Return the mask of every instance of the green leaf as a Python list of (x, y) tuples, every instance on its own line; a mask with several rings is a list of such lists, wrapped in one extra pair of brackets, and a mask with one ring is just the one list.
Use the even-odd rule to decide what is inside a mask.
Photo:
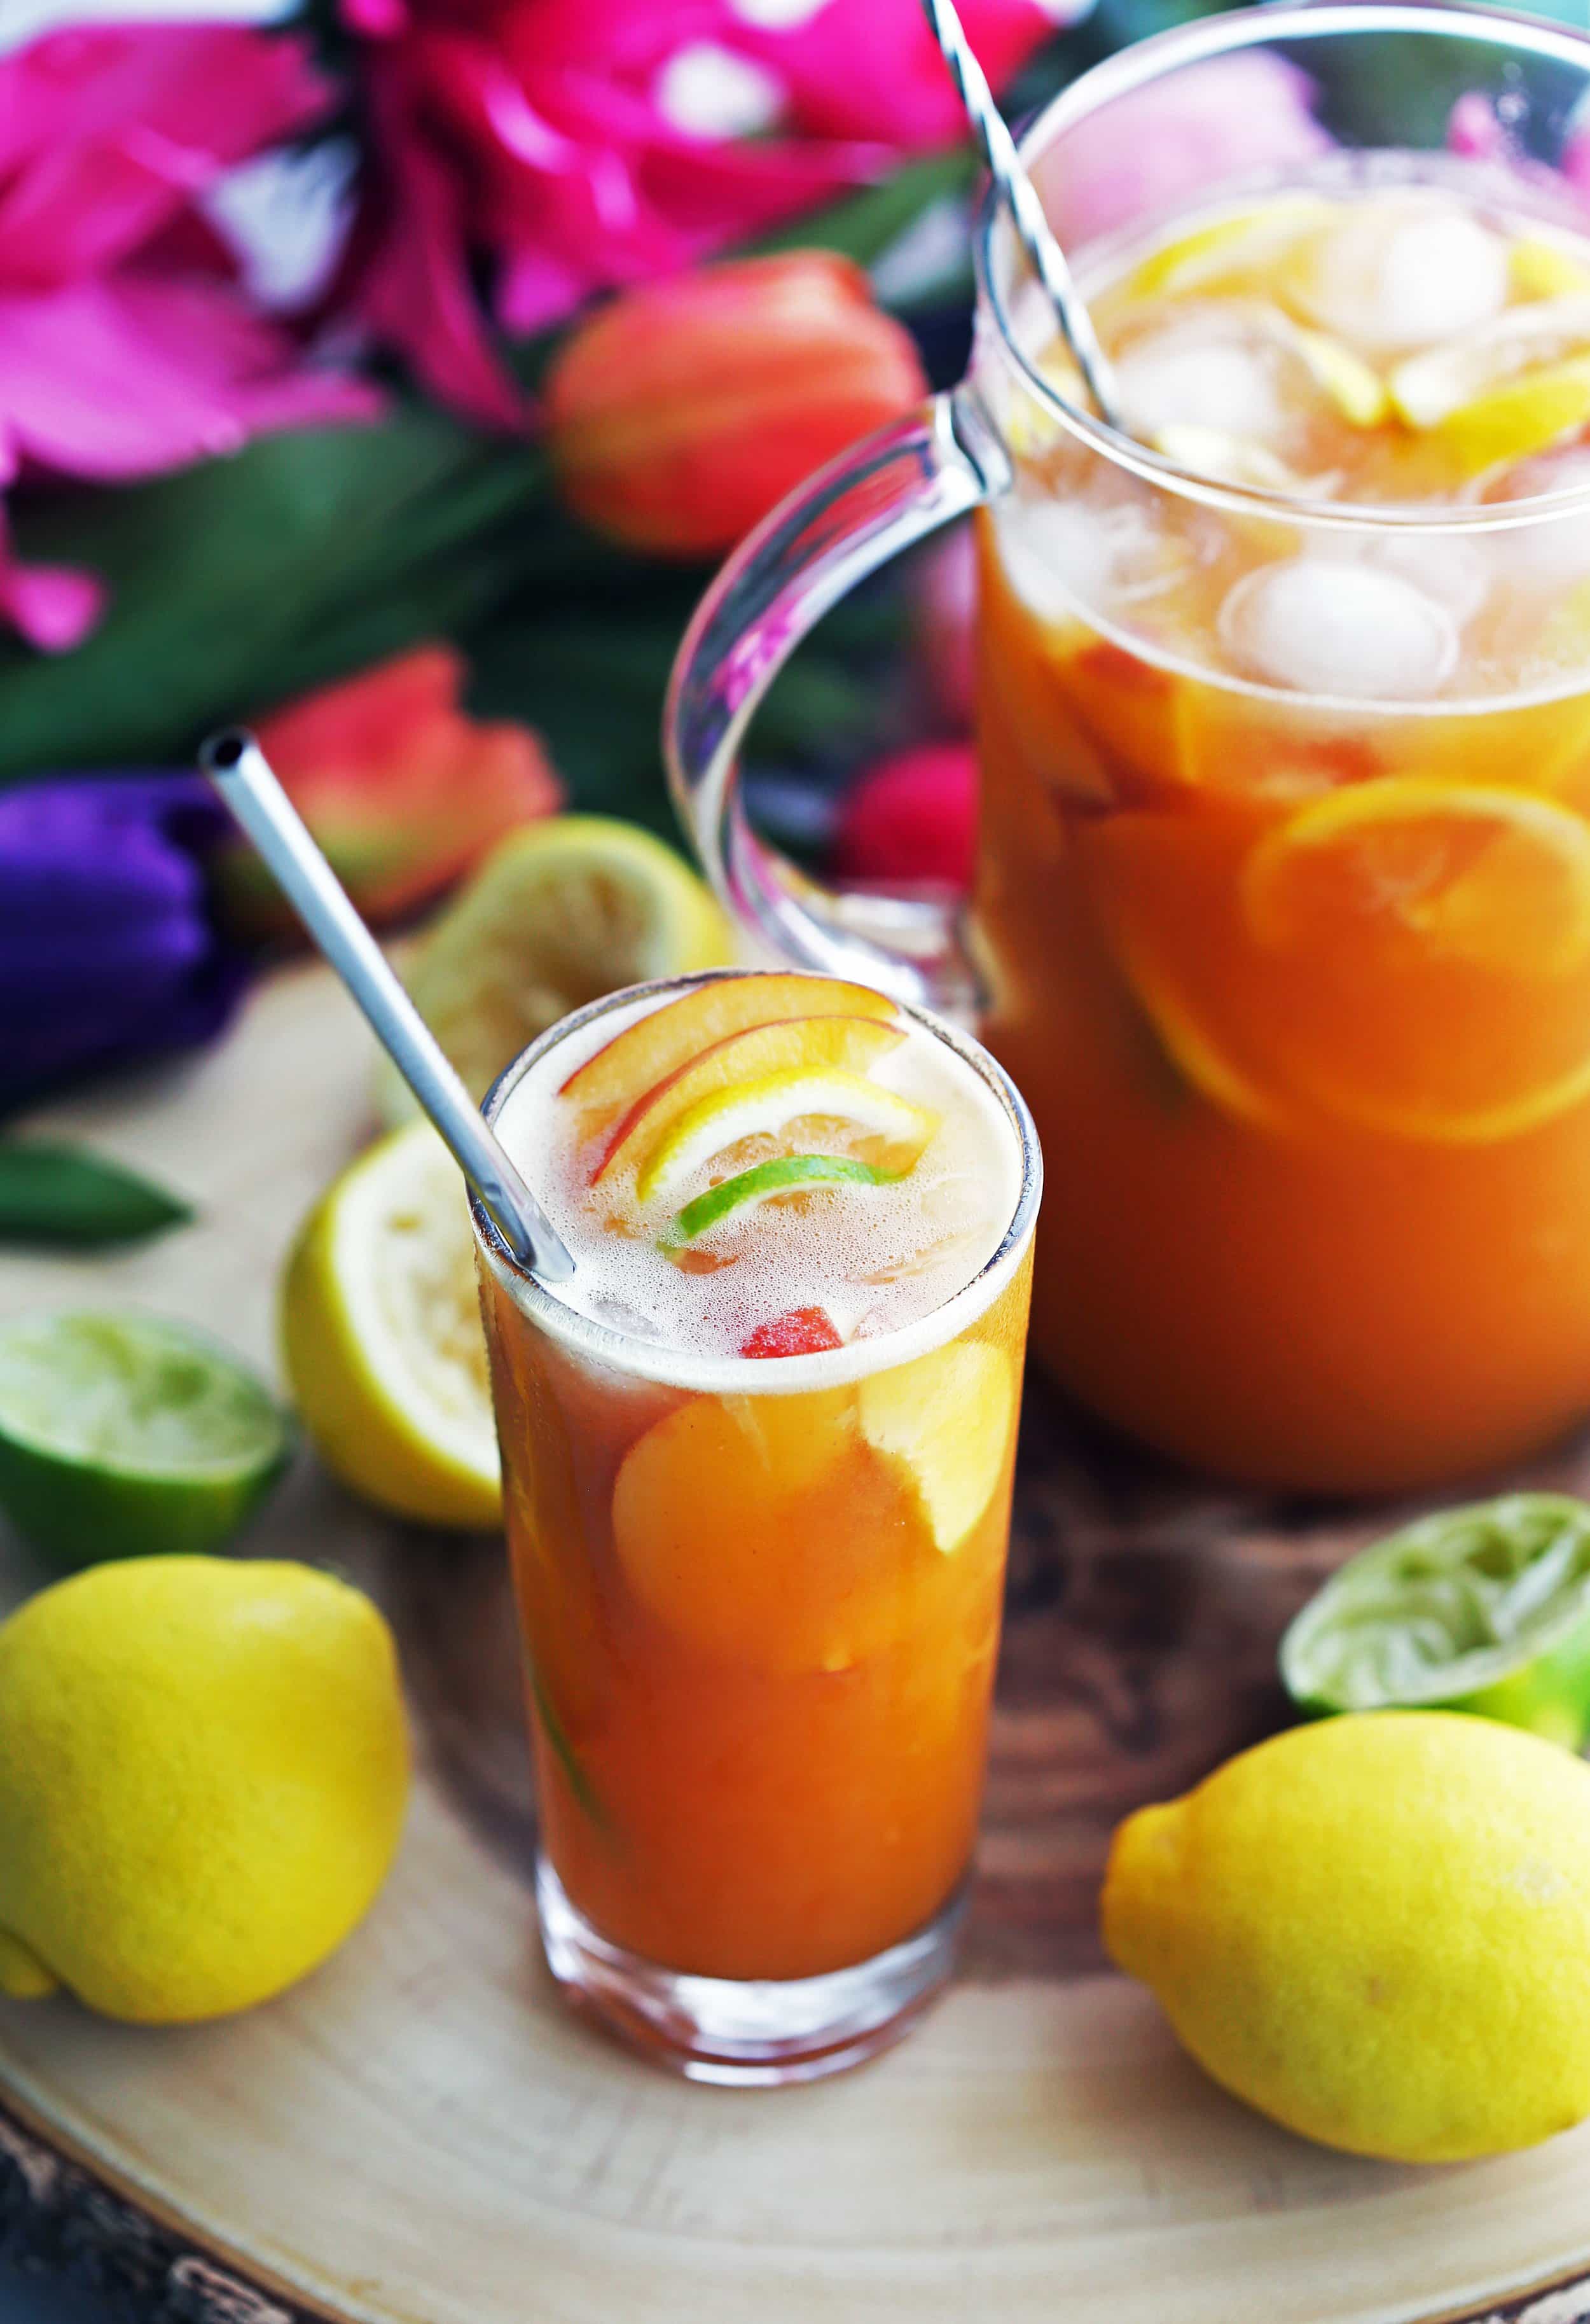
[(942, 199), (963, 197), (976, 182), (977, 166), (970, 149), (956, 149), (906, 164), (885, 180), (765, 235), (747, 246), (752, 252), (767, 253), (794, 249), (826, 249), (869, 267), (925, 211)]
[(77, 1249), (100, 1248), (138, 1240), (190, 1221), (194, 1214), (188, 1203), (137, 1175), (73, 1147), (41, 1142), (0, 1143), (0, 1240)]
[(426, 636), (455, 631), (486, 614), (538, 572), (551, 582), (583, 553), (566, 529), (548, 522), (545, 456), (529, 443), (483, 436), (427, 409), (402, 407), (372, 426), (323, 429), (256, 438), (241, 452), (131, 489), (78, 493), (18, 512), (18, 547), (26, 558), (85, 565), (105, 575), (113, 593), (110, 614), (81, 649), (62, 657), (38, 656), (14, 641), (0, 647), (0, 781), (54, 768), (181, 761), (208, 726), (251, 712)]
[(590, 1821), (599, 1831), (609, 1831), (609, 1818), (577, 1758), (566, 1732), (551, 1702), (528, 1652), (524, 1655), (528, 1683), (539, 1724), (562, 1769), (570, 1790)]

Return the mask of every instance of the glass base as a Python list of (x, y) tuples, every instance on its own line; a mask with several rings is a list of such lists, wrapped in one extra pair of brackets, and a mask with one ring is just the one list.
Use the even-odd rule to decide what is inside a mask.
[(663, 1969), (602, 1938), (573, 1905), (544, 1852), (538, 1857), (537, 1894), (543, 1944), (549, 1968), (571, 2002), (593, 2013), (654, 2061), (691, 2080), (735, 2087), (768, 2087), (813, 2080), (857, 2065), (903, 2037), (944, 1983), (952, 1968), (966, 1898), (960, 1890), (936, 1917), (911, 1938), (848, 1969), (799, 1980), (740, 1981), (686, 1974)]

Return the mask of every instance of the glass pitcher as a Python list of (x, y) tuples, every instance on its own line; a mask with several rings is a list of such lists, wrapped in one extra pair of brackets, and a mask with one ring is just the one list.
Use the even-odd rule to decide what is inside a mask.
[[(1498, 489), (1373, 508), (1182, 465), (1094, 419), (1052, 355), (1053, 323), (1001, 218), (981, 227), (975, 355), (964, 383), (853, 448), (776, 511), (719, 576), (682, 646), (666, 712), (666, 750), (677, 803), (715, 888), (745, 925), (792, 962), (860, 978), (975, 1025), (1030, 1102), (1050, 1167), (1032, 1316), (1034, 1349), (1080, 1398), (1140, 1438), (1202, 1466), (1293, 1489), (1396, 1489), (1483, 1469), (1550, 1440), (1590, 1406), (1590, 434)], [(1063, 92), (1027, 134), (1024, 151), (1087, 289), (1123, 248), (1162, 248), (1212, 209), (1374, 187), (1491, 218), (1561, 257), (1559, 294), (1590, 238), (1590, 39), (1539, 22), (1439, 5), (1278, 5), (1200, 21), (1115, 56)], [(741, 812), (736, 756), (746, 724), (785, 658), (838, 598), (896, 552), (974, 510), (979, 541), (979, 864), (969, 908), (826, 890), (762, 844)], [(1340, 593), (1397, 617), (1336, 635)], [(1253, 130), (1291, 108), (1293, 152), (1279, 158)], [(1438, 669), (1398, 624), (1422, 604)], [(1164, 577), (1204, 576), (1169, 623)], [(1190, 110), (1208, 151), (1175, 155)], [(1417, 308), (1429, 286), (1422, 270), (1398, 294)]]

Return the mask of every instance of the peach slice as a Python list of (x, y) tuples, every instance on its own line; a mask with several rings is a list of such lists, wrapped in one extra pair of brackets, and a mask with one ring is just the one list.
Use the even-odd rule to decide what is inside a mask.
[(671, 1076), (706, 1048), (751, 1027), (790, 1018), (828, 1016), (864, 1017), (892, 1024), (897, 1018), (894, 1003), (878, 991), (852, 982), (817, 975), (770, 973), (719, 978), (702, 984), (629, 1025), (571, 1074), (559, 1092), (592, 1116), (594, 1128), (604, 1111), (630, 1104)]
[(856, 1434), (854, 1389), (840, 1388), (786, 1397), (694, 1397), (657, 1424), (631, 1447), (616, 1479), (612, 1504), (612, 1536), (623, 1580), (639, 1606), (697, 1655), (782, 1674), (846, 1670), (905, 1635), (924, 1563), (905, 1480), (892, 1464), (869, 1460)]
[(706, 1097), (784, 1070), (833, 1067), (862, 1073), (905, 1038), (904, 1025), (868, 1016), (806, 1016), (758, 1024), (716, 1043), (650, 1089), (620, 1118), (592, 1175), (593, 1185), (624, 1173), (656, 1146), (676, 1120)]

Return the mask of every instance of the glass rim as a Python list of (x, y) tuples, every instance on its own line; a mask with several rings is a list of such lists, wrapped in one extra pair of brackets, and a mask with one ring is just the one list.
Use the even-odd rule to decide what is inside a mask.
[[(914, 1003), (887, 995), (901, 1014), (952, 1049), (997, 1098), (1017, 1139), (1021, 1176), (1016, 1205), (997, 1248), (971, 1277), (946, 1300), (908, 1324), (833, 1350), (770, 1360), (681, 1349), (598, 1323), (568, 1305), (516, 1260), (477, 1195), (470, 1189), (469, 1206), (476, 1249), (525, 1315), (566, 1348), (631, 1376), (657, 1384), (711, 1394), (793, 1394), (846, 1385), (942, 1347), (986, 1312), (1014, 1276), (1032, 1241), (1043, 1188), (1043, 1161), (1036, 1130), (1025, 1099), (1007, 1072), (974, 1037)], [(605, 995), (559, 1019), (523, 1050), (500, 1074), (482, 1102), (483, 1117), (494, 1128), (504, 1104), (528, 1072), (554, 1047), (596, 1019), (639, 1000), (722, 981), (788, 971), (729, 966), (646, 981)]]
[[(1492, 6), (1445, 0), (1269, 0), (1269, 5), (1205, 17), (1162, 32), (1099, 60), (1060, 92), (1029, 124), (1017, 142), (1029, 166), (1062, 135), (1104, 106), (1184, 69), (1239, 50), (1271, 48), (1279, 42), (1382, 32), (1471, 41), (1570, 66), (1582, 74), (1590, 95), (1590, 32)], [(1512, 503), (1430, 510), (1421, 505), (1323, 502), (1220, 482), (1190, 471), (1067, 401), (1023, 351), (1003, 288), (996, 237), (1012, 238), (992, 187), (985, 191), (974, 243), (978, 311), (992, 318), (1002, 359), (1018, 374), (1021, 385), (1062, 429), (1104, 458), (1160, 489), (1232, 514), (1332, 530), (1435, 536), (1509, 531), (1590, 511), (1590, 484)]]

